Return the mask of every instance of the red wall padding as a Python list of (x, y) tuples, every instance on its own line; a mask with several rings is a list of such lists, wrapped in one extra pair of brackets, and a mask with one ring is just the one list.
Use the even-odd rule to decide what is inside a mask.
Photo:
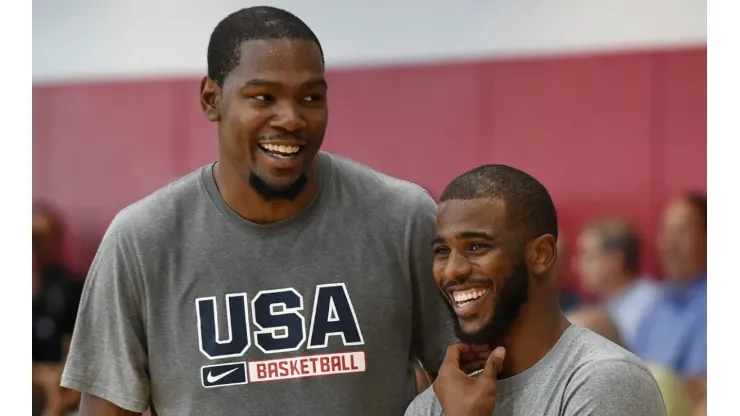
[[(571, 239), (581, 223), (597, 215), (623, 214), (635, 222), (646, 240), (646, 271), (657, 271), (652, 244), (661, 205), (673, 194), (688, 189), (706, 190), (706, 49), (694, 49), (547, 59), (515, 60), (343, 71), (329, 73), (331, 117), (324, 149), (353, 158), (390, 174), (419, 183), (437, 195), (453, 177), (482, 163), (508, 163), (534, 174), (551, 190), (561, 215), (561, 222)], [(76, 253), (87, 265), (106, 226), (118, 210), (172, 180), (216, 158), (215, 127), (203, 119), (198, 100), (199, 79), (34, 87), (33, 94), (33, 196), (53, 201), (68, 214)]]

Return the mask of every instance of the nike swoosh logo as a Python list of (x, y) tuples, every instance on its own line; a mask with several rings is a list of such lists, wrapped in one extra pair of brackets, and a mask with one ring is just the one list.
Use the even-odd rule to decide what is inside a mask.
[(214, 383), (222, 379), (232, 373), (238, 370), (240, 368), (235, 368), (233, 369), (215, 376), (209, 371), (207, 375), (207, 379), (208, 383)]

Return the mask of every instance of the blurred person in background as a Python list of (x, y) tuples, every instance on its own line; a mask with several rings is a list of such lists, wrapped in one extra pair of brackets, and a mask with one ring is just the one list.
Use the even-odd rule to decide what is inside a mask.
[(656, 301), (659, 290), (657, 284), (651, 279), (639, 275), (639, 263), (640, 245), (637, 233), (629, 223), (620, 219), (610, 218), (595, 221), (585, 226), (578, 237), (578, 251), (575, 263), (578, 267), (583, 289), (591, 295), (595, 296), (618, 327), (625, 346), (630, 349), (633, 347), (638, 329), (645, 318), (646, 314)]
[(61, 280), (70, 280), (78, 283), (82, 280), (82, 276), (74, 271), (67, 263), (65, 257), (65, 252), (67, 240), (66, 229), (66, 225), (63, 216), (58, 209), (48, 202), (40, 201), (34, 201), (33, 205), (32, 220), (33, 234), (37, 236), (44, 275), (49, 276), (57, 277)]
[[(406, 416), (468, 416), (497, 414), (513, 416), (549, 415), (664, 416), (665, 410), (660, 391), (650, 372), (638, 357), (588, 330), (572, 325), (561, 312), (552, 273), (558, 254), (556, 243), (558, 236), (557, 214), (549, 193), (539, 181), (518, 169), (502, 165), (485, 165), (467, 172), (453, 180), (441, 195), (432, 249), (435, 254), (433, 273), (462, 344), (450, 346), (434, 386), (418, 396), (407, 409)], [(471, 374), (468, 363), (481, 358), (486, 361), (482, 371)], [(478, 353), (492, 351), (485, 358)]]
[(650, 310), (638, 332), (633, 350), (640, 356), (674, 371), (692, 383), (692, 392), (695, 388), (700, 390), (705, 383), (707, 354), (707, 197), (697, 193), (688, 193), (671, 201), (664, 210), (660, 226), (658, 241), (659, 254), (666, 280), (661, 285), (661, 292), (657, 302)]
[(296, 15), (274, 7), (260, 6), (238, 10), (222, 19), (212, 31), (207, 50), (208, 72), (200, 84), (200, 104), (205, 117), (217, 125), (218, 158), (123, 209), (110, 224), (91, 266), (62, 383), (84, 393), (79, 413), (84, 416), (141, 414), (149, 406), (152, 413), (165, 416), (240, 415), (400, 415), (417, 393), (415, 359), (422, 361), (424, 369), (435, 372), (443, 359), (445, 346), (454, 341), (453, 330), (432, 277), (431, 247), (437, 204), (421, 187), (383, 174), (351, 160), (321, 151), (329, 117), (328, 95), (322, 46), (313, 31)]
[[(70, 336), (74, 326), (83, 286), (83, 277), (70, 268), (65, 259), (64, 255), (66, 240), (66, 229), (63, 216), (53, 205), (43, 202), (35, 201), (33, 205), (32, 220), (33, 238), (37, 241), (40, 271), (42, 277), (40, 290), (47, 299), (57, 318), (62, 320), (65, 333)], [(69, 338), (65, 338), (65, 354), (68, 346)]]
[(707, 398), (708, 397), (704, 396), (699, 401), (695, 407), (692, 416), (707, 416)]
[(32, 221), (33, 261), (33, 336), (32, 347), (34, 383), (42, 388), (46, 402), (46, 414), (53, 415), (76, 406), (79, 397), (78, 393), (59, 386), (62, 371), (71, 340), (82, 290), (82, 279), (65, 264), (62, 256), (65, 240), (65, 229), (63, 219), (59, 212), (49, 204), (35, 202), (33, 206)]
[[(657, 383), (665, 403), (667, 416), (691, 416), (693, 407), (691, 400), (683, 383), (675, 374), (661, 366), (650, 363), (646, 363)], [(612, 342), (623, 347), (619, 330), (617, 326), (604, 308), (596, 305), (590, 305), (568, 315), (569, 322), (595, 332)]]
[(562, 230), (559, 230), (557, 245), (558, 255), (553, 270), (553, 280), (560, 295), (559, 300), (561, 309), (566, 313), (574, 310), (581, 306), (583, 301), (579, 293), (572, 288), (572, 284), (570, 277), (568, 259), (570, 255), (569, 247), (567, 243), (567, 239)]
[(42, 271), (40, 243), (38, 238), (32, 236), (32, 370), (34, 415), (53, 416), (62, 415), (65, 411), (73, 408), (79, 399), (77, 393), (61, 387), (60, 383), (65, 345), (70, 335), (67, 325), (67, 318), (57, 313), (55, 294), (48, 295), (48, 285), (45, 292)]

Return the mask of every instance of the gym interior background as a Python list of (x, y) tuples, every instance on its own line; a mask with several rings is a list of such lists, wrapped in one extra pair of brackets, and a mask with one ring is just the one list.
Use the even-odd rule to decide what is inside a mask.
[[(584, 221), (599, 215), (619, 214), (635, 222), (646, 242), (644, 270), (659, 275), (653, 245), (659, 211), (668, 198), (686, 189), (706, 191), (706, 1), (639, 0), (586, 2), (575, 0), (532, 0), (524, 2), (465, 0), (456, 1), (323, 0), (317, 4), (295, 0), (266, 2), (295, 12), (315, 30), (325, 50), (329, 75), (331, 116), (324, 149), (350, 157), (389, 174), (419, 183), (436, 195), (456, 175), (481, 163), (507, 163), (531, 172), (553, 192), (566, 236), (574, 234)], [(216, 158), (215, 127), (202, 117), (198, 99), (199, 82), (206, 69), (206, 48), (210, 31), (227, 13), (259, 2), (219, 0), (161, 0), (150, 5), (144, 0), (121, 2), (93, 0), (33, 1), (33, 195), (56, 204), (67, 216), (72, 240), (70, 256), (83, 268), (90, 263), (104, 230), (117, 211), (150, 192)]]

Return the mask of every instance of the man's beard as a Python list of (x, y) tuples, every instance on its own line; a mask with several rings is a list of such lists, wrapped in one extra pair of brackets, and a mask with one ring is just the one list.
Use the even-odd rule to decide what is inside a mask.
[(249, 184), (265, 201), (286, 200), (290, 201), (295, 199), (304, 189), (308, 181), (307, 177), (305, 173), (301, 174), (296, 181), (286, 187), (277, 187), (271, 186), (263, 179), (253, 172), (250, 172), (249, 177)]
[(519, 316), (522, 306), (527, 302), (529, 285), (527, 267), (523, 257), (516, 265), (511, 275), (504, 284), (499, 293), (493, 293), (489, 295), (497, 296), (492, 319), (479, 330), (471, 334), (463, 331), (458, 318), (449, 302), (445, 301), (452, 315), (456, 334), (461, 342), (471, 345), (488, 345), (492, 350), (503, 345), (506, 334)]

